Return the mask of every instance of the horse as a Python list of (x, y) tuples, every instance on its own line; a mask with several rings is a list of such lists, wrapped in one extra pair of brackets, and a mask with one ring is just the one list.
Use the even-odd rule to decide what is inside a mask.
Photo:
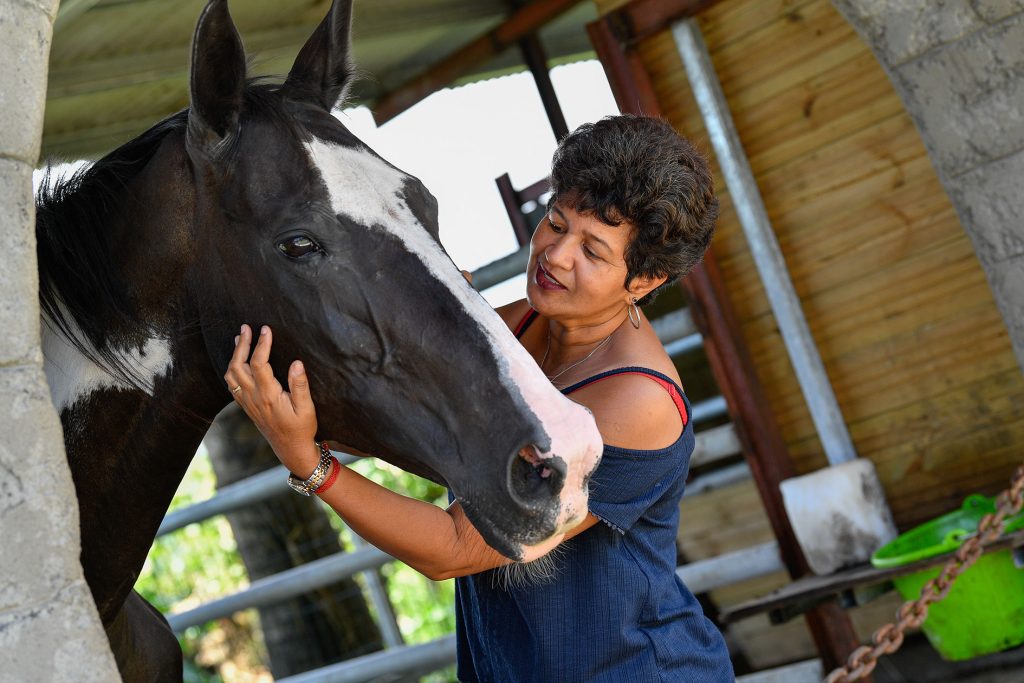
[(469, 284), (439, 244), (436, 201), (418, 180), (383, 160), (331, 115), (351, 82), (350, 40), (351, 0), (336, 0), (280, 82), (247, 78), (245, 51), (224, 0), (210, 0), (196, 23), (191, 61), (190, 105), (72, 176), (47, 183), (37, 194), (37, 235), (44, 368), (63, 427), (66, 452), (79, 503), (82, 567), (125, 681), (181, 680), (181, 652), (165, 620), (132, 589), (162, 518), (208, 426), (232, 396), (222, 380), (240, 323), (272, 325), (276, 333), (272, 361), (282, 380), (289, 361), (301, 357), (309, 369), (321, 434), (446, 485), (489, 544), (512, 559), (575, 524), (586, 514), (586, 483), (600, 456), (601, 440), (590, 413), (555, 390), (495, 313)]

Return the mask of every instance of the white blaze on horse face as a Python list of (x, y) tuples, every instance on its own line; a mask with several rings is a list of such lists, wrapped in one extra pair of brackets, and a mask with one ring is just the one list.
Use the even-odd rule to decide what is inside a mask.
[[(139, 389), (152, 396), (156, 380), (171, 370), (172, 360), (169, 342), (165, 339), (157, 338), (147, 339), (141, 348), (122, 353), (126, 365), (131, 369), (137, 384), (129, 384), (94, 362), (83, 354), (60, 333), (54, 323), (44, 316), (42, 330), (42, 349), (44, 360), (44, 370), (50, 389), (52, 400), (59, 414), (64, 411), (87, 399), (96, 392), (109, 389)], [(80, 329), (71, 320), (71, 330), (77, 339), (86, 339)]]
[(500, 380), (514, 395), (517, 391), (540, 422), (551, 440), (551, 450), (540, 455), (543, 459), (557, 454), (567, 464), (566, 478), (560, 496), (558, 530), (570, 528), (582, 521), (587, 512), (586, 478), (596, 466), (603, 448), (601, 437), (588, 410), (564, 397), (545, 377), (533, 359), (513, 336), (500, 318), (463, 278), (456, 267), (402, 199), (402, 190), (410, 177), (364, 149), (347, 147), (314, 139), (306, 147), (328, 190), (333, 211), (364, 225), (388, 230), (422, 261), (432, 275), (449, 289), (484, 332), (499, 366)]

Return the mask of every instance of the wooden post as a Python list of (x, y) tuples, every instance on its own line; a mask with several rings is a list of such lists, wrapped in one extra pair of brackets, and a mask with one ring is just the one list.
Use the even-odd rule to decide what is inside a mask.
[(542, 45), (536, 33), (532, 33), (522, 39), (519, 45), (525, 61), (532, 74), (555, 138), (557, 142), (568, 134), (568, 127), (559, 103), (551, 80), (547, 62), (547, 58)]

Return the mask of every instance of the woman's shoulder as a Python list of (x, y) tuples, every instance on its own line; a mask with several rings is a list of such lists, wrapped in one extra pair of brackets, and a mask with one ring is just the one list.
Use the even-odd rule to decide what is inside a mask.
[(657, 449), (670, 445), (676, 441), (682, 429), (682, 418), (675, 398), (661, 378), (667, 378), (678, 387), (682, 388), (676, 368), (657, 339), (652, 343), (627, 344), (626, 348), (606, 359), (605, 369), (596, 374), (602, 381), (589, 382), (573, 393), (573, 399), (587, 406), (594, 414), (607, 444), (636, 449)]
[(510, 329), (515, 329), (525, 316), (532, 310), (527, 300), (525, 298), (497, 307), (496, 311)]

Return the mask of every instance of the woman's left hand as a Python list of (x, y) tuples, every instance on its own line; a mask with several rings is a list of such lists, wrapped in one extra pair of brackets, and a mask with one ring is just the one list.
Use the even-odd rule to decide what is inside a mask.
[(315, 408), (310, 395), (308, 381), (302, 362), (294, 361), (289, 368), (288, 377), (290, 391), (285, 391), (274, 375), (269, 360), (272, 343), (272, 332), (268, 326), (262, 327), (257, 344), (248, 363), (252, 332), (248, 325), (242, 325), (240, 335), (235, 338), (235, 347), (224, 378), (233, 396), (270, 444), (283, 464), (298, 476), (305, 476), (316, 467), (319, 457), (314, 441), (317, 428)]

